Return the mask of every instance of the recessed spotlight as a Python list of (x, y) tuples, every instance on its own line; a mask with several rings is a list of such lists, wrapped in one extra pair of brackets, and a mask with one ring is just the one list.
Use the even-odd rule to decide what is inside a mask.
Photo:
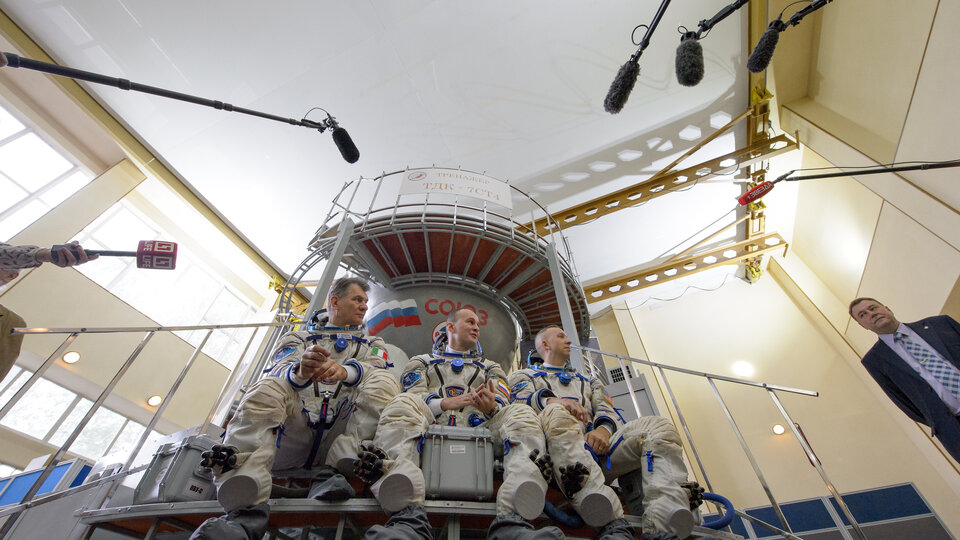
[(154, 396), (150, 396), (147, 400), (147, 404), (153, 407), (155, 407), (159, 405), (163, 400), (162, 396), (156, 395), (152, 395)]
[(781, 435), (785, 433), (785, 429), (783, 425), (779, 424), (775, 424), (772, 428), (773, 432), (777, 435)]
[(754, 366), (749, 362), (740, 360), (733, 363), (732, 370), (736, 375), (745, 377), (749, 377), (754, 375), (755, 371)]
[(74, 351), (69, 351), (63, 355), (62, 359), (65, 363), (70, 364), (75, 363), (80, 360), (81, 356), (80, 352)]

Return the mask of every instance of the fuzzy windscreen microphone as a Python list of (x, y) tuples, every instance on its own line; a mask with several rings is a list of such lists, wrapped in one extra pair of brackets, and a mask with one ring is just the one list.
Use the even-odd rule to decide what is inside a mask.
[(697, 38), (697, 32), (687, 32), (682, 36), (680, 45), (677, 47), (676, 60), (676, 72), (677, 80), (681, 85), (691, 87), (700, 83), (704, 75), (704, 65), (703, 50)]
[(779, 34), (786, 28), (786, 24), (778, 18), (770, 23), (767, 29), (758, 41), (757, 45), (747, 61), (747, 67), (750, 72), (757, 73), (764, 71), (771, 61), (774, 51), (779, 39)]
[(621, 67), (612, 83), (604, 101), (604, 107), (605, 111), (611, 114), (616, 114), (620, 112), (624, 106), (637, 80), (640, 71), (639, 64), (640, 51), (638, 51)]
[(360, 157), (359, 151), (353, 142), (346, 130), (338, 126), (332, 131), (332, 137), (343, 158), (349, 163), (355, 163)]

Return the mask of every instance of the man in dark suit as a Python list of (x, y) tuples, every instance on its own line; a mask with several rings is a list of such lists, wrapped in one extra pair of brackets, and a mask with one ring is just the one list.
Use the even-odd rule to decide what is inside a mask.
[(898, 321), (890, 309), (873, 298), (857, 298), (850, 303), (849, 314), (863, 327), (877, 334), (880, 340), (863, 356), (862, 364), (890, 398), (908, 417), (931, 427), (933, 435), (938, 438), (953, 458), (960, 462), (960, 324), (949, 316), (936, 316), (905, 324)]

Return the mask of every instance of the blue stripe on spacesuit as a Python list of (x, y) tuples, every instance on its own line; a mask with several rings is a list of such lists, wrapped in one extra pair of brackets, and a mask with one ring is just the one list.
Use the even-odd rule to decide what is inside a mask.
[(312, 380), (307, 380), (307, 382), (301, 385), (296, 383), (293, 379), (292, 376), (293, 369), (297, 368), (300, 365), (296, 364), (290, 364), (286, 370), (286, 378), (292, 387), (296, 389), (301, 389), (305, 388), (311, 384)]
[(350, 383), (345, 379), (341, 382), (344, 386), (351, 387), (355, 386), (357, 384), (362, 380), (364, 371), (362, 366), (359, 362), (354, 359), (351, 359), (344, 362), (343, 366), (351, 365), (357, 368), (358, 372), (358, 378), (354, 383)]

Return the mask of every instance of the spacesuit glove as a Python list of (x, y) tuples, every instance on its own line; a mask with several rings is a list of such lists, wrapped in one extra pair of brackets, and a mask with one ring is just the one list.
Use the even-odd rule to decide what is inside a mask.
[(706, 490), (700, 486), (698, 482), (688, 482), (686, 483), (681, 483), (680, 486), (689, 492), (688, 493), (690, 504), (690, 510), (694, 511), (703, 503), (704, 499), (703, 495)]
[(221, 474), (233, 469), (237, 466), (237, 454), (239, 451), (238, 447), (217, 444), (212, 447), (212, 450), (201, 453), (201, 466), (207, 468), (218, 470)]
[(572, 498), (583, 486), (586, 482), (589, 472), (585, 465), (578, 462), (571, 465), (559, 468), (560, 477), (559, 482), (561, 486), (561, 490), (567, 498)]
[(548, 485), (553, 479), (553, 463), (548, 452), (540, 455), (540, 449), (533, 449), (529, 456), (530, 458), (539, 469), (543, 477)]
[(374, 484), (384, 473), (384, 461), (387, 457), (383, 450), (370, 444), (363, 444), (358, 455), (358, 459), (354, 461), (354, 474), (361, 479), (367, 484)]

